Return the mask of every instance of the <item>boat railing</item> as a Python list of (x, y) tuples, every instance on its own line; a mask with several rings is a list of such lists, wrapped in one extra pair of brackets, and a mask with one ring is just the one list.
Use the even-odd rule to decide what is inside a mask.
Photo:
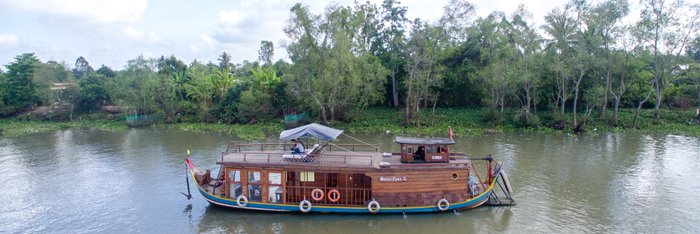
[(343, 151), (362, 152), (379, 152), (379, 145), (377, 144), (328, 144), (324, 149), (324, 150), (333, 151)]
[[(284, 143), (262, 143), (240, 144), (236, 144), (232, 142), (224, 153), (228, 153), (232, 150), (235, 150), (235, 152), (254, 151), (275, 151), (291, 149), (293, 145)], [(340, 151), (363, 152), (379, 152), (379, 145), (375, 144), (327, 144), (324, 148), (325, 151)]]
[(223, 162), (257, 163), (301, 163), (346, 166), (374, 166), (374, 156), (367, 154), (321, 154), (299, 155), (276, 153), (272, 153), (261, 151), (242, 151), (244, 152), (233, 153), (222, 155), (221, 160)]
[(233, 143), (233, 147), (229, 147), (228, 151), (229, 150), (235, 150), (235, 152), (252, 151), (270, 151), (281, 150), (290, 149), (292, 146), (292, 144), (278, 143), (261, 143), (241, 144), (237, 144)]
[(449, 154), (450, 160), (465, 159), (467, 158), (467, 155), (465, 153), (461, 152), (450, 152)]
[[(315, 205), (351, 205), (364, 206), (366, 202), (372, 200), (371, 189), (367, 188), (348, 188), (307, 186), (292, 186), (286, 185), (286, 203), (291, 204), (298, 204), (305, 199), (311, 201)], [(324, 196), (320, 201), (313, 200), (311, 194), (314, 189), (322, 189)], [(337, 190), (340, 195), (340, 199), (335, 202), (330, 201), (327, 195), (333, 189)]]

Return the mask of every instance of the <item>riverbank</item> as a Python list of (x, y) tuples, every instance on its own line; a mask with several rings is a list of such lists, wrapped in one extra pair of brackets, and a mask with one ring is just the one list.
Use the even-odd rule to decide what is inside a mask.
[[(400, 111), (390, 108), (370, 108), (350, 122), (330, 122), (331, 126), (353, 132), (371, 133), (382, 132), (397, 134), (420, 136), (446, 136), (450, 126), (453, 130), (455, 136), (476, 136), (490, 133), (503, 132), (573, 133), (570, 122), (570, 114), (563, 116), (553, 115), (549, 113), (538, 113), (538, 125), (525, 128), (520, 126), (514, 117), (517, 113), (513, 110), (508, 110), (502, 114), (497, 114), (495, 122), (493, 114), (488, 109), (478, 108), (452, 108), (438, 109), (434, 115), (429, 111), (424, 111), (420, 117), (421, 126), (404, 128), (402, 125), (404, 117)], [(662, 110), (660, 123), (655, 124), (653, 120), (653, 110), (644, 110), (639, 114), (638, 128), (631, 128), (634, 115), (634, 109), (623, 109), (620, 113), (617, 127), (611, 127), (607, 124), (608, 119), (599, 119), (595, 113), (586, 120), (585, 131), (589, 133), (596, 132), (639, 132), (660, 133), (693, 136), (700, 136), (700, 126), (691, 122), (696, 112), (680, 110)], [(115, 116), (98, 113), (75, 116), (74, 121), (63, 122), (34, 120), (21, 120), (16, 118), (0, 119), (0, 136), (17, 136), (49, 131), (63, 130), (73, 128), (85, 128), (109, 131), (116, 131), (128, 129), (122, 116)], [(284, 125), (280, 122), (268, 121), (250, 125), (242, 124), (208, 123), (157, 123), (152, 127), (167, 129), (176, 129), (193, 132), (210, 132), (235, 135), (240, 138), (251, 140), (265, 139), (266, 134), (276, 133), (284, 129)], [(551, 126), (557, 121), (562, 121), (569, 123), (561, 129), (556, 129)]]

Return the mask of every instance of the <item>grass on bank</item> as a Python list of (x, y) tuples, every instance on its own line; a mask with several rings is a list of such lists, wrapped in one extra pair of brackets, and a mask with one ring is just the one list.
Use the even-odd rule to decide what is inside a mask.
[[(472, 136), (496, 132), (516, 132), (520, 131), (529, 132), (572, 132), (571, 113), (564, 115), (549, 112), (545, 113), (539, 112), (535, 114), (535, 123), (527, 127), (523, 127), (516, 117), (519, 113), (515, 110), (507, 110), (501, 114), (485, 108), (437, 108), (435, 115), (429, 110), (423, 111), (420, 116), (420, 126), (403, 127), (404, 117), (402, 110), (397, 109), (376, 107), (367, 109), (352, 121), (348, 122), (330, 122), (330, 126), (346, 130), (350, 132), (389, 132), (396, 135), (427, 136), (446, 136), (448, 127), (452, 127), (455, 136)], [(639, 117), (637, 130), (631, 127), (634, 115), (634, 109), (622, 109), (619, 115), (618, 127), (610, 127), (607, 122), (613, 113), (608, 112), (607, 118), (601, 120), (597, 113), (593, 113), (586, 121), (586, 130), (621, 132), (653, 132), (694, 136), (700, 136), (700, 126), (691, 122), (695, 116), (695, 111), (685, 110), (662, 110), (660, 123), (653, 123), (653, 110), (642, 110)], [(123, 116), (97, 113), (74, 116), (74, 121), (58, 121), (24, 120), (16, 118), (0, 119), (0, 134), (4, 136), (14, 136), (75, 128), (86, 128), (110, 131), (117, 131), (127, 129)], [(283, 130), (284, 126), (281, 121), (267, 121), (249, 125), (245, 124), (206, 123), (199, 122), (185, 123), (157, 123), (152, 127), (175, 129), (193, 132), (210, 132), (226, 134), (231, 134), (246, 140), (264, 139), (266, 135), (275, 134)], [(560, 130), (555, 130), (552, 126), (558, 121), (567, 124)]]

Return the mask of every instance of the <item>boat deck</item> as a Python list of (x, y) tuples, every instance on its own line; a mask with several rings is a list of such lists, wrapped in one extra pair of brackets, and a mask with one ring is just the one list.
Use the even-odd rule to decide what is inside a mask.
[(229, 153), (224, 154), (217, 164), (255, 164), (278, 165), (295, 165), (318, 166), (341, 167), (370, 168), (379, 168), (382, 157), (381, 153), (377, 152), (348, 152), (332, 151), (311, 155), (307, 155), (303, 157), (298, 156), (294, 157), (287, 151), (245, 151), (241, 152)]
[(234, 164), (240, 165), (244, 164), (289, 167), (316, 167), (370, 169), (391, 168), (397, 169), (402, 168), (434, 168), (457, 167), (466, 167), (470, 161), (464, 157), (451, 159), (449, 163), (401, 163), (399, 155), (383, 156), (383, 153), (377, 152), (353, 152), (331, 151), (323, 151), (317, 154), (309, 155), (305, 157), (290, 158), (290, 153), (287, 151), (243, 151), (232, 153), (224, 153), (217, 164), (225, 164), (229, 165)]

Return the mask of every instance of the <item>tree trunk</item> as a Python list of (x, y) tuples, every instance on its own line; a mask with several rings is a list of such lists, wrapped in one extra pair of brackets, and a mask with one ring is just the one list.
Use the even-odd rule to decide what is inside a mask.
[(415, 110), (415, 121), (414, 121), (416, 126), (420, 126), (420, 95), (418, 95), (417, 97), (416, 95)]
[(584, 75), (583, 71), (580, 75), (579, 79), (575, 82), (575, 94), (573, 106), (573, 126), (576, 126), (577, 124), (577, 102), (579, 94), (579, 89), (580, 83), (583, 77), (583, 73)]
[(398, 92), (397, 94), (396, 85), (396, 77), (397, 69), (395, 66), (393, 70), (392, 68), (392, 76), (391, 74), (392, 82), (392, 88), (393, 106), (395, 107), (399, 107)]
[(633, 120), (633, 128), (638, 128), (638, 116), (641, 109), (641, 108), (645, 102), (647, 102), (651, 94), (651, 90), (649, 93), (648, 91), (646, 98), (641, 101), (640, 101), (636, 110), (635, 113)]
[(325, 125), (327, 125), (328, 121), (326, 116), (327, 116), (325, 107), (323, 105), (319, 104), (320, 110), (321, 110), (321, 114), (324, 126)]
[(502, 114), (504, 111), (504, 98), (502, 95), (499, 99), (500, 111)]
[(656, 88), (656, 101), (654, 111), (654, 119), (655, 123), (658, 123), (660, 119), (660, 107), (662, 96), (662, 89), (660, 86), (660, 82), (661, 84), (660, 78), (657, 78), (655, 81), (657, 87)]
[(411, 77), (409, 77), (408, 90), (407, 92), (405, 104), (406, 108), (405, 126), (409, 126), (411, 123), (411, 117), (412, 119), (411, 113), (411, 109), (410, 107), (411, 103), (410, 99), (412, 90), (412, 81)]
[(565, 79), (562, 69), (563, 71), (563, 55), (560, 55), (559, 58), (559, 77), (560, 85), (558, 88), (558, 95), (560, 99), (561, 109), (561, 113), (564, 114), (565, 112), (565, 103), (567, 98), (566, 89), (566, 77)]
[(608, 93), (610, 89), (611, 71), (611, 62), (608, 58), (608, 66), (606, 78), (606, 84), (604, 94), (603, 101), (601, 105), (601, 110), (599, 118), (602, 119), (606, 118), (605, 117), (605, 114), (608, 101)]
[(617, 123), (619, 110), (619, 106), (621, 98), (622, 97), (618, 95), (614, 95), (615, 102), (614, 105), (614, 110), (613, 117), (612, 117), (610, 125), (614, 127), (617, 127), (618, 124)]
[(531, 99), (529, 84), (527, 87), (526, 85), (526, 105), (525, 112), (529, 114), (530, 112), (531, 101), (532, 97)]

